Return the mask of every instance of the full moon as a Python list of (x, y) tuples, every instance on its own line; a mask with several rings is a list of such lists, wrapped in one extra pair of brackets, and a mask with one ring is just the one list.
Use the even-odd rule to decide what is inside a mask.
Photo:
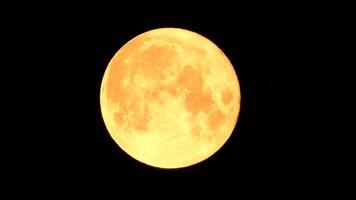
[(113, 139), (123, 151), (135, 159), (150, 166), (161, 168), (181, 168), (196, 164), (210, 157), (222, 147), (231, 135), (236, 125), (240, 109), (240, 88), (237, 75), (231, 63), (225, 54), (211, 41), (198, 33), (178, 28), (159, 28), (141, 34), (133, 38), (118, 50), (109, 63), (103, 77), (100, 90), (100, 103), (103, 119), (108, 131)]

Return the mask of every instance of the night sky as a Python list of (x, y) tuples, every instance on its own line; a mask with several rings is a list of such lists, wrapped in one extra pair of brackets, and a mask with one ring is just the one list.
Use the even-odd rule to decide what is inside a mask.
[[(203, 197), (228, 197), (246, 199), (281, 197), (288, 199), (320, 198), (325, 199), (356, 199), (355, 144), (353, 137), (355, 133), (355, 64), (351, 60), (356, 28), (352, 19), (356, 16), (347, 5), (313, 4), (301, 1), (261, 2), (244, 2), (224, 3), (220, 2), (199, 4), (168, 1), (164, 4), (138, 3), (96, 4), (87, 2), (81, 5), (39, 4), (24, 4), (4, 6), (1, 21), (2, 47), (5, 53), (1, 55), (2, 104), (0, 182), (4, 182), (1, 194), (14, 196), (21, 195), (43, 199), (79, 197), (97, 197), (103, 199), (128, 199), (122, 195), (146, 197), (161, 197), (167, 199), (180, 197), (190, 199), (191, 195)], [(200, 33), (218, 45), (230, 59), (239, 77), (242, 100), (238, 123), (230, 139), (214, 156), (194, 166), (177, 170), (160, 170), (140, 163), (123, 152), (109, 136), (100, 113), (99, 95), (101, 79), (108, 63), (117, 50), (129, 40), (140, 33), (159, 27), (171, 27), (184, 28)]]

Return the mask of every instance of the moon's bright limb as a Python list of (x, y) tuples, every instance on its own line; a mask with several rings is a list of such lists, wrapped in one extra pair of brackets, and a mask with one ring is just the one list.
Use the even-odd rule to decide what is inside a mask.
[(212, 42), (206, 38), (196, 33), (187, 30), (175, 28), (161, 28), (146, 32), (137, 36), (124, 45), (113, 57), (106, 70), (101, 84), (100, 100), (103, 119), (110, 134), (115, 141), (124, 151), (137, 160), (152, 166), (163, 168), (177, 168), (189, 166), (205, 160), (221, 148), (230, 136), (236, 124), (240, 108), (240, 88), (236, 73), (231, 63), (221, 50)]

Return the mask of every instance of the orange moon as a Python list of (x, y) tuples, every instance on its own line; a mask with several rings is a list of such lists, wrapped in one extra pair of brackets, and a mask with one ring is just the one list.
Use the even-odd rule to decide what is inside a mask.
[(174, 28), (159, 28), (141, 34), (133, 38), (118, 50), (109, 63), (103, 77), (100, 92), (100, 103), (103, 119), (110, 135), (123, 151), (135, 159), (148, 165), (160, 168), (178, 168), (190, 166), (207, 159), (220, 149), (228, 139), (236, 125), (240, 109), (240, 88), (237, 75), (232, 65), (227, 57), (213, 42), (201, 35), (184, 29)]

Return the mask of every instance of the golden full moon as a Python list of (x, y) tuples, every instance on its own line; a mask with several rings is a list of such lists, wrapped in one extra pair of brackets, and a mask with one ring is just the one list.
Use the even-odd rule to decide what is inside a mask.
[(161, 168), (178, 168), (190, 166), (200, 162), (210, 157), (221, 148), (231, 135), (236, 125), (240, 108), (240, 87), (236, 73), (228, 58), (213, 42), (201, 35), (184, 29), (174, 28), (159, 28), (141, 34), (133, 38), (118, 50), (109, 63), (103, 77), (100, 92), (100, 102), (102, 115), (106, 126), (111, 136), (121, 149), (135, 159), (148, 165)]

